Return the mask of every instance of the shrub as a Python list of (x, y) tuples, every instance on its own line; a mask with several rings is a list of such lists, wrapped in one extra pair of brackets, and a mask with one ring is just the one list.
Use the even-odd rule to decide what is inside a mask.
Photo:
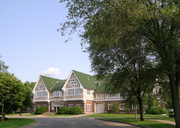
[(129, 113), (130, 112), (130, 108), (125, 108), (124, 111), (125, 113)]
[(57, 114), (68, 114), (70, 112), (69, 108), (65, 107), (62, 107), (58, 109)]
[(70, 113), (73, 114), (82, 114), (83, 112), (82, 108), (77, 106), (73, 106), (70, 110)]
[(156, 107), (152, 107), (152, 108), (147, 110), (147, 113), (150, 114), (168, 114), (169, 113), (168, 110), (167, 110), (164, 108), (158, 107), (160, 106), (154, 106)]
[(40, 107), (37, 109), (36, 110), (34, 114), (43, 114), (43, 113), (48, 111), (48, 108), (46, 107)]
[(118, 113), (119, 111), (119, 104), (116, 102), (115, 102), (110, 106), (110, 110), (112, 110), (112, 113)]

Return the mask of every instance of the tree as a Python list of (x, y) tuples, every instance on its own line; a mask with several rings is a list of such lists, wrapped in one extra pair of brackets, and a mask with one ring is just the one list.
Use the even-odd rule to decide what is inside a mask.
[(31, 98), (32, 96), (32, 90), (35, 85), (35, 82), (31, 82), (31, 83), (28, 81), (27, 80), (24, 84), (25, 88), (25, 95), (26, 93), (25, 100), (24, 99), (23, 104), (21, 108), (23, 109), (27, 107), (32, 108), (33, 106)]
[(25, 91), (26, 93), (23, 83), (14, 76), (14, 74), (11, 74), (7, 72), (2, 72), (4, 73), (0, 73), (0, 104), (2, 116), (1, 115), (1, 120), (3, 123), (5, 115), (9, 109), (11, 109), (15, 111), (16, 110), (22, 106), (23, 104), (24, 99), (25, 101)]
[[(128, 36), (129, 40), (131, 37), (127, 34), (134, 33), (138, 38), (140, 37), (145, 39), (152, 45), (152, 49), (157, 52), (157, 57), (161, 60), (157, 63), (160, 65), (162, 73), (164, 73), (168, 76), (174, 110), (175, 116), (176, 127), (180, 128), (180, 106), (179, 101), (180, 61), (180, 45), (179, 40), (180, 20), (180, 4), (179, 0), (133, 0), (125, 1), (117, 0), (95, 1), (83, 0), (73, 1), (66, 0), (68, 1), (67, 6), (69, 10), (68, 17), (68, 21), (63, 25), (61, 30), (66, 30), (71, 27), (69, 34), (76, 31), (79, 26), (81, 27), (84, 26), (84, 31), (78, 35), (84, 39), (82, 43), (86, 43), (91, 46), (91, 42), (99, 46), (99, 42), (104, 42), (104, 46), (112, 45), (110, 43), (115, 43), (122, 39), (122, 37)], [(63, 0), (61, 1), (67, 1)]]

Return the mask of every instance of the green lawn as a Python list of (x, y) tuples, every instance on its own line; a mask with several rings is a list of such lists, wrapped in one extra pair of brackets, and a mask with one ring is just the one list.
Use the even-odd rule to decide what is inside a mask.
[(173, 118), (151, 118), (153, 119), (166, 120), (170, 121), (174, 121), (175, 123), (175, 119)]
[(19, 113), (15, 113), (17, 114), (7, 114), (4, 116), (12, 116), (19, 115)]
[(148, 119), (144, 121), (140, 121), (139, 119), (132, 119), (118, 118), (98, 118), (101, 120), (115, 121), (119, 122), (117, 121), (125, 122), (138, 125), (146, 126), (152, 128), (173, 128), (176, 126), (168, 124), (155, 121), (149, 120)]
[(16, 128), (30, 124), (36, 121), (33, 119), (28, 119), (14, 118), (9, 118), (9, 121), (4, 122), (0, 122), (0, 128)]
[[(83, 117), (120, 117), (131, 118), (135, 118), (135, 114), (118, 114), (104, 113), (100, 113), (96, 114), (93, 114), (85, 116)], [(169, 116), (167, 115), (160, 115), (148, 114), (144, 114), (145, 118), (166, 118)], [(139, 118), (140, 116), (138, 113), (137, 117)]]

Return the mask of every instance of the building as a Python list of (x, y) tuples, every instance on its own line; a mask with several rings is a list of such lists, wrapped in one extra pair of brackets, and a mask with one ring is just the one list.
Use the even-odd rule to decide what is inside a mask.
[[(99, 113), (108, 112), (110, 111), (109, 107), (113, 102), (117, 102), (120, 104), (119, 107), (119, 113), (124, 113), (123, 111), (125, 107), (124, 108), (123, 100), (119, 93), (112, 95), (107, 92), (104, 91), (104, 87), (103, 84), (99, 83), (96, 82), (96, 77), (86, 74), (73, 70), (72, 70), (67, 80), (62, 80), (48, 77), (40, 75), (36, 84), (32, 92), (33, 94), (33, 98), (34, 110), (41, 106), (48, 107), (48, 111), (53, 112), (57, 112), (57, 110), (61, 107), (66, 107), (70, 108), (75, 105), (80, 107), (83, 109), (84, 113), (92, 113), (90, 112)], [(133, 108), (131, 108), (131, 112), (134, 112)]]

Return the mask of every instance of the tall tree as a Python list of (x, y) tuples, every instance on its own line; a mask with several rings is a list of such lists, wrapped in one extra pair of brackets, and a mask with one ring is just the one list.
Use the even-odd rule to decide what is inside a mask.
[(23, 83), (14, 76), (14, 75), (7, 72), (3, 72), (5, 73), (0, 73), (0, 104), (2, 116), (1, 115), (1, 120), (3, 123), (5, 115), (8, 111), (8, 110), (12, 108), (13, 110), (17, 110), (19, 108), (23, 105), (23, 101), (25, 100), (25, 89)]
[(60, 0), (63, 1), (68, 1), (67, 6), (69, 10), (68, 17), (68, 21), (62, 26), (61, 30), (66, 30), (70, 28), (69, 34), (76, 32), (78, 27), (84, 27), (84, 32), (80, 33), (80, 37), (82, 37), (83, 41), (82, 43), (86, 43), (89, 45), (94, 44), (99, 45), (99, 42), (104, 42), (104, 45), (107, 46), (113, 43), (117, 43), (122, 37), (126, 36), (130, 33), (134, 33), (139, 39), (139, 37), (147, 39), (152, 46), (153, 50), (157, 52), (160, 59), (159, 63), (162, 70), (162, 72), (166, 73), (169, 78), (169, 84), (171, 89), (172, 99), (175, 115), (176, 128), (180, 128), (180, 105), (179, 101), (180, 61), (180, 45), (179, 40), (180, 20), (180, 4), (179, 0), (123, 0), (96, 0), (92, 1), (86, 0), (76, 0), (78, 1), (70, 0)]

